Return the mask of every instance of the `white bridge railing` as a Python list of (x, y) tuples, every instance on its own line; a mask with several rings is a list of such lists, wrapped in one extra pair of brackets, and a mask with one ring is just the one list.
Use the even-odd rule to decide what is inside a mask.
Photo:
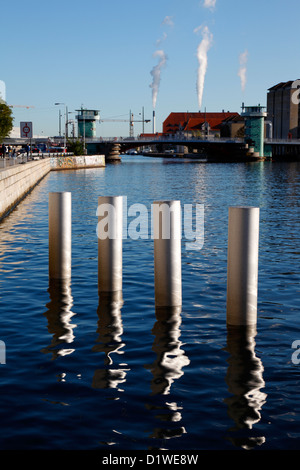
[(172, 135), (168, 136), (161, 136), (157, 137), (153, 136), (147, 137), (113, 137), (87, 138), (85, 143), (91, 143), (95, 142), (102, 143), (100, 142), (107, 143), (142, 143), (146, 142), (165, 143), (178, 143), (197, 142), (236, 143), (243, 143), (245, 139), (233, 138), (220, 138), (212, 136), (208, 136), (204, 139), (190, 136), (175, 136)]
[(265, 142), (267, 144), (285, 144), (296, 145), (300, 145), (300, 139), (278, 139), (272, 138), (274, 139), (265, 139), (264, 143)]

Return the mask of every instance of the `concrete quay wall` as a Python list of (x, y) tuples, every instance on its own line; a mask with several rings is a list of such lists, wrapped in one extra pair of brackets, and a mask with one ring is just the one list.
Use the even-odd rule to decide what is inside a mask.
[(50, 172), (50, 159), (49, 158), (41, 160), (32, 161), (25, 164), (21, 164), (1, 170), (0, 173), (0, 220), (8, 214), (26, 195), (28, 193)]
[(51, 170), (59, 171), (58, 170), (78, 169), (97, 168), (105, 166), (105, 155), (87, 155), (85, 156), (56, 156), (50, 158), (50, 164)]

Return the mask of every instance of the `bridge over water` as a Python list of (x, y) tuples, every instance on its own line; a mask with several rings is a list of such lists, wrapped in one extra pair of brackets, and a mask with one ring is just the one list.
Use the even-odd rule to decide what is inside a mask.
[(246, 144), (245, 139), (219, 138), (215, 138), (211, 137), (204, 139), (192, 137), (168, 136), (132, 138), (112, 138), (90, 139), (86, 139), (86, 146), (89, 152), (104, 153), (107, 159), (117, 159), (119, 155), (131, 149), (147, 147), (156, 148), (156, 153), (164, 155), (165, 150), (169, 148), (175, 148), (177, 155), (183, 156), (185, 148), (198, 151), (194, 156), (205, 156), (208, 160), (229, 161), (236, 161), (255, 160), (263, 158), (271, 158), (292, 159), (299, 160), (300, 154), (300, 140), (291, 140), (265, 139), (264, 142), (265, 151), (264, 155), (259, 155), (250, 144)]
[(86, 146), (89, 152), (97, 152), (104, 153), (107, 159), (111, 159), (118, 158), (119, 155), (131, 149), (144, 148), (151, 148), (158, 155), (168, 155), (163, 153), (168, 149), (174, 148), (177, 155), (184, 154), (189, 149), (196, 149), (200, 154), (211, 155), (222, 155), (227, 158), (244, 154), (246, 149), (245, 144), (242, 139), (198, 139), (194, 138), (190, 139), (182, 137), (170, 136), (157, 136), (159, 137), (124, 138), (86, 139)]
[[(300, 160), (300, 140), (282, 139), (264, 139), (264, 145), (265, 151), (264, 156), (258, 155), (250, 145), (246, 143), (244, 139), (220, 138), (208, 137), (204, 139), (200, 138), (183, 136), (171, 136), (130, 137), (126, 138), (118, 137), (96, 138), (89, 138), (85, 140), (86, 149), (88, 154), (104, 154), (107, 161), (121, 159), (120, 155), (131, 149), (150, 147), (156, 149), (156, 154), (167, 156), (164, 152), (169, 148), (175, 148), (176, 155), (180, 156), (184, 156), (186, 148), (190, 153), (194, 150), (198, 152), (193, 156), (205, 156), (208, 160), (217, 161), (239, 161), (256, 160), (262, 158), (268, 158), (284, 160)], [(7, 145), (26, 145), (29, 139), (14, 138), (8, 138), (3, 142)], [(33, 146), (40, 142), (47, 142), (48, 139), (33, 138), (31, 142)], [(55, 138), (51, 139), (59, 145), (63, 145), (63, 138)]]

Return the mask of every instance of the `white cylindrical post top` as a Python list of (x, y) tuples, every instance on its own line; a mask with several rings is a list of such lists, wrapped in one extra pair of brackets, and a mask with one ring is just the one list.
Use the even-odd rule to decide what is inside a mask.
[(67, 279), (71, 278), (71, 224), (72, 220), (71, 215), (71, 192), (53, 192), (49, 194), (49, 275), (50, 279)]
[(98, 198), (98, 207), (97, 211), (98, 219), (97, 233), (98, 239), (98, 289), (99, 293), (104, 292), (108, 293), (115, 292), (122, 293), (122, 236), (123, 214), (123, 196), (102, 196)]
[(259, 208), (255, 207), (229, 207), (228, 237), (227, 296), (227, 324), (239, 326), (254, 325), (257, 323), (257, 300), (258, 278), (258, 262), (259, 240)]
[(155, 303), (156, 307), (177, 307), (182, 305), (181, 265), (181, 210), (180, 201), (154, 201), (153, 206), (154, 262), (155, 288)]

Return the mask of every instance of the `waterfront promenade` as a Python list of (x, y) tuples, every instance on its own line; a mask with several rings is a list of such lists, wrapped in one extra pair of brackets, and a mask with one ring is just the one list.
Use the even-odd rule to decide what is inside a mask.
[(105, 159), (103, 155), (85, 156), (55, 156), (51, 155), (41, 159), (39, 158), (27, 161), (27, 156), (18, 157), (14, 159), (1, 159), (2, 167), (0, 167), (0, 220), (4, 217), (32, 190), (50, 171), (96, 168), (105, 167)]

